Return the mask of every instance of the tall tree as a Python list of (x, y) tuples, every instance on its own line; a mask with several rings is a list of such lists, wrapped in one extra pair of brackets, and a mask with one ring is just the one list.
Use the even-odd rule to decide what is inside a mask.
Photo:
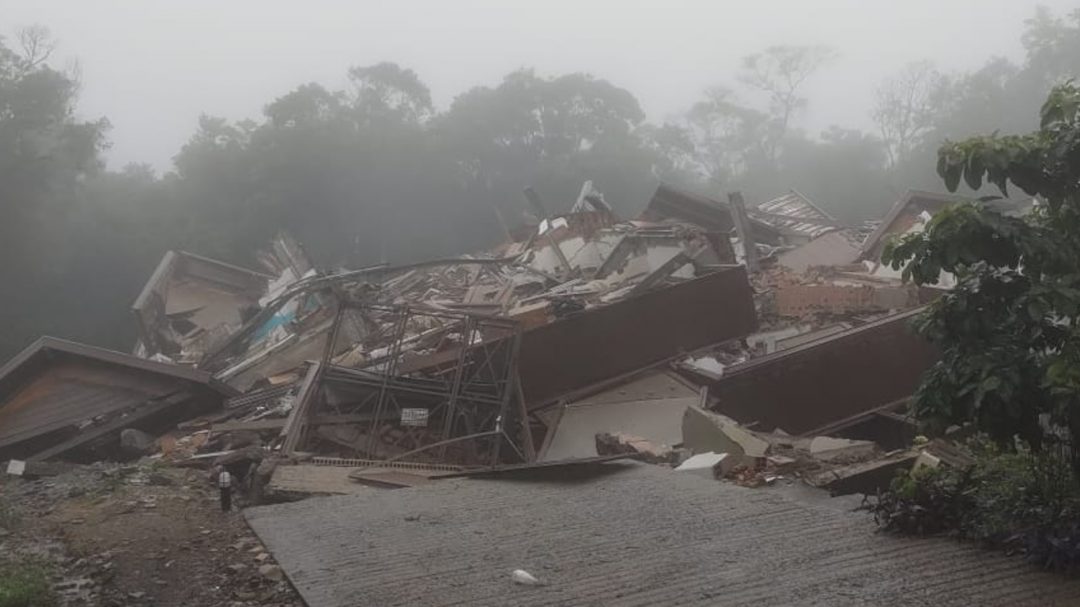
[(374, 65), (350, 68), (348, 75), (353, 88), (352, 102), (364, 120), (372, 122), (387, 120), (409, 124), (419, 124), (430, 118), (434, 111), (429, 90), (413, 70), (403, 68), (392, 62), (383, 62)]
[(572, 201), (584, 180), (591, 179), (617, 205), (645, 200), (646, 190), (655, 184), (654, 168), (669, 163), (645, 142), (649, 131), (640, 129), (645, 117), (635, 97), (626, 90), (582, 73), (549, 78), (538, 77), (531, 69), (511, 73), (495, 88), (477, 87), (459, 96), (447, 112), (439, 117), (435, 127), (446, 147), (447, 154), (456, 158), (464, 184), (477, 197), (498, 206), (509, 205), (505, 210), (520, 209), (521, 189), (528, 184), (560, 203)]
[(769, 157), (775, 160), (796, 112), (806, 107), (807, 99), (801, 95), (801, 90), (806, 81), (823, 66), (837, 57), (835, 50), (825, 46), (802, 46), (781, 45), (769, 47), (762, 51), (743, 58), (740, 79), (746, 85), (768, 95), (771, 118), (768, 145)]
[(716, 183), (728, 182), (751, 171), (752, 166), (770, 159), (768, 114), (739, 104), (734, 91), (725, 87), (714, 87), (707, 90), (703, 99), (695, 103), (686, 114), (689, 131), (697, 148), (697, 155), (703, 176)]
[(73, 112), (79, 84), (71, 74), (51, 68), (48, 62), (54, 46), (46, 30), (38, 27), (18, 31), (14, 49), (0, 39), (0, 213), (0, 258), (8, 261), (0, 266), (0, 284), (7, 285), (4, 305), (0, 306), (0, 348), (14, 349), (51, 327), (63, 327), (76, 332), (81, 324), (73, 318), (49, 319), (47, 312), (62, 307), (66, 260), (77, 253), (68, 244), (68, 219), (77, 208), (82, 180), (101, 169), (100, 152), (105, 146), (106, 120), (79, 121)]
[(943, 105), (947, 84), (945, 77), (928, 60), (909, 64), (896, 74), (882, 82), (875, 92), (875, 99), (871, 114), (885, 143), (890, 166), (895, 166), (900, 162), (909, 158), (913, 148), (920, 144), (922, 139), (933, 127), (936, 114)]

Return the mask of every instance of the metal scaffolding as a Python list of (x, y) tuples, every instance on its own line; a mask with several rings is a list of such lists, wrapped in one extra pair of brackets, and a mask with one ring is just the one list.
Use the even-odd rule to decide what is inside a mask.
[[(374, 460), (439, 462), (473, 466), (531, 461), (533, 455), (522, 422), (517, 362), (521, 338), (520, 324), (510, 319), (407, 306), (358, 303), (339, 296), (338, 310), (320, 362), (309, 369), (310, 390), (301, 390), (293, 409), (296, 422), (291, 424), (282, 449), (289, 454), (319, 445), (324, 453), (326, 444), (346, 454)], [(363, 344), (363, 362), (351, 367), (334, 365), (338, 329), (349, 311), (355, 312), (371, 330)], [(314, 425), (315, 420), (337, 420), (337, 424)]]

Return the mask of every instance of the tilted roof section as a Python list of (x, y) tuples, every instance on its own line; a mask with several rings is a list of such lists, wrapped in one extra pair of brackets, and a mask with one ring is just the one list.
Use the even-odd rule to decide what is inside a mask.
[(901, 198), (897, 200), (878, 226), (863, 244), (863, 258), (875, 258), (880, 255), (881, 247), (886, 236), (906, 231), (910, 226), (904, 225), (902, 219), (906, 216), (916, 216), (925, 211), (932, 215), (948, 205), (959, 202), (971, 201), (971, 197), (917, 190), (908, 190)]
[(768, 224), (784, 232), (815, 238), (842, 226), (831, 216), (798, 191), (793, 189), (786, 194), (749, 209), (748, 214), (753, 218)]
[[(735, 225), (730, 205), (722, 201), (680, 189), (662, 182), (639, 219), (647, 221), (660, 221), (671, 219), (692, 224), (713, 232), (728, 233), (732, 231)], [(750, 221), (755, 237), (759, 240), (778, 242), (781, 232), (774, 227), (751, 216)]]
[(131, 369), (136, 371), (185, 381), (207, 386), (227, 396), (236, 394), (235, 390), (212, 378), (211, 374), (191, 367), (158, 362), (115, 351), (52, 337), (45, 336), (39, 339), (19, 353), (0, 368), (0, 399), (49, 361), (58, 356), (64, 356), (87, 359)]
[(183, 251), (168, 251), (162, 259), (132, 306), (137, 312), (147, 306), (153, 292), (161, 288), (178, 273), (234, 290), (251, 292), (256, 299), (260, 296), (273, 276)]

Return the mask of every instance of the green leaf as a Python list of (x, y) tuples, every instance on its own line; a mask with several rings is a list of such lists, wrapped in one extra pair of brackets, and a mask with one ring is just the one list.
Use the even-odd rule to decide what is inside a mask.
[(964, 172), (964, 178), (967, 185), (973, 190), (978, 190), (982, 184), (982, 176), (985, 170), (984, 166), (976, 153), (972, 153), (966, 164)]
[(945, 170), (944, 179), (946, 187), (950, 192), (954, 192), (957, 190), (961, 177), (963, 167), (959, 164), (949, 164)]

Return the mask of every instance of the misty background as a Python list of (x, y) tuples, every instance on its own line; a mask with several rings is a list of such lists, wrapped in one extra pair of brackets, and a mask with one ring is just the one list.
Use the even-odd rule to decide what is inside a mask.
[(593, 2), (14, 2), (0, 1), (0, 285), (0, 359), (47, 333), (127, 351), (133, 338), (129, 306), (166, 249), (175, 248), (254, 267), (254, 252), (279, 230), (288, 229), (325, 266), (395, 263), (472, 251), (496, 243), (525, 219), (521, 190), (531, 185), (554, 211), (566, 210), (587, 178), (624, 217), (639, 213), (660, 180), (717, 197), (739, 189), (751, 205), (796, 189), (846, 223), (877, 219), (906, 188), (942, 190), (934, 169), (940, 142), (994, 131), (1020, 133), (1033, 130), (1039, 105), (1054, 82), (1080, 75), (1080, 14), (1075, 1), (932, 1)]

